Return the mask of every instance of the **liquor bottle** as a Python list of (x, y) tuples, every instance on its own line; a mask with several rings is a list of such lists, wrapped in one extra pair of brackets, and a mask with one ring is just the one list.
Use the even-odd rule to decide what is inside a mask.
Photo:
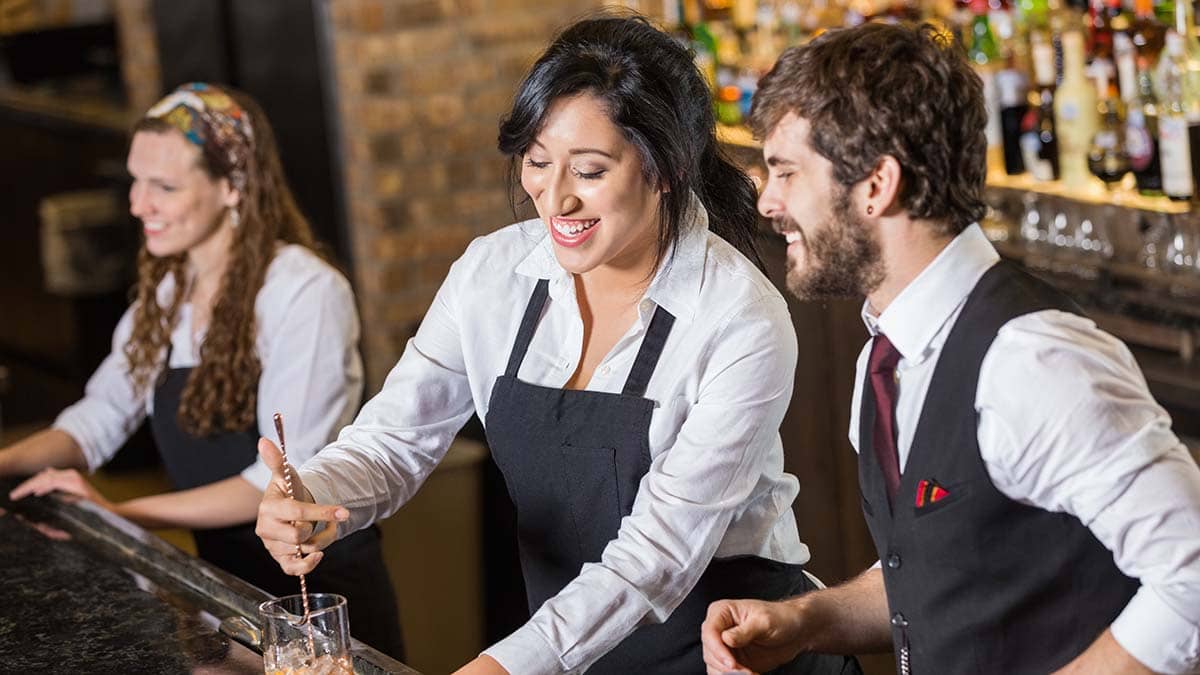
[[(1099, 106), (1101, 123), (1097, 131), (1092, 137), (1087, 158), (1089, 171), (1103, 182), (1110, 190), (1119, 183), (1130, 170), (1130, 163), (1125, 140), (1125, 129), (1121, 122), (1122, 103), (1114, 95), (1101, 99)], [(1097, 92), (1108, 90), (1107, 83), (1097, 82)]]
[(987, 165), (989, 169), (1001, 166), (1003, 162), (1002, 138), (995, 80), (995, 76), (999, 59), (998, 45), (990, 26), (988, 0), (971, 0), (970, 6), (973, 13), (970, 41), (967, 54), (982, 81), (987, 117), (986, 133), (987, 143)]
[(1165, 35), (1165, 27), (1159, 20), (1155, 13), (1153, 0), (1135, 0), (1135, 16), (1129, 34), (1138, 56), (1146, 56), (1151, 67), (1156, 62), (1163, 47)]
[(1189, 200), (1194, 193), (1191, 152), (1189, 146), (1187, 112), (1187, 102), (1189, 85), (1187, 75), (1187, 59), (1182, 37), (1173, 30), (1167, 33), (1165, 41), (1166, 47), (1160, 62), (1160, 85), (1163, 94), (1159, 120), (1160, 159), (1164, 194), (1174, 200)]
[(1138, 93), (1137, 78), (1137, 62), (1138, 56), (1133, 39), (1127, 33), (1116, 33), (1114, 37), (1114, 53), (1120, 96), (1127, 105), (1137, 98)]
[(1024, 172), (1026, 168), (1022, 156), (1021, 146), (1022, 122), (1028, 109), (1028, 88), (1025, 76), (1015, 65), (1014, 58), (1010, 52), (1004, 69), (996, 73), (995, 82), (1001, 130), (1004, 170), (1009, 175), (1018, 175)]
[(1054, 48), (1046, 36), (1035, 32), (1031, 37), (1030, 48), (1036, 87), (1029, 93), (1029, 109), (1023, 122), (1021, 143), (1023, 160), (1026, 168), (1037, 181), (1055, 181), (1059, 176), (1058, 142), (1055, 129), (1054, 108), (1055, 84), (1057, 79)]
[(1055, 128), (1058, 138), (1060, 175), (1064, 185), (1071, 189), (1084, 189), (1091, 183), (1087, 162), (1087, 155), (1091, 140), (1097, 128), (1097, 108), (1095, 84), (1089, 81), (1084, 72), (1084, 38), (1078, 30), (1069, 30), (1062, 35), (1064, 69), (1062, 82), (1055, 93)]
[(1200, 194), (1200, 45), (1195, 36), (1195, 27), (1192, 3), (1188, 0), (1177, 0), (1175, 6), (1176, 32), (1182, 45), (1182, 62), (1185, 70), (1183, 92), (1183, 107), (1188, 129), (1188, 142), (1193, 183), (1193, 195)]
[(1126, 120), (1126, 148), (1139, 193), (1149, 196), (1162, 196), (1162, 176), (1159, 155), (1158, 125), (1159, 102), (1153, 86), (1150, 74), (1150, 60), (1139, 56), (1137, 77), (1138, 93), (1127, 109)]

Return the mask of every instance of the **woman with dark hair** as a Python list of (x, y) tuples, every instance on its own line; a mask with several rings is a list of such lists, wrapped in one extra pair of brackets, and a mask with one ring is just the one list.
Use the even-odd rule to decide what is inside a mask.
[[(518, 538), (531, 619), (462, 669), (461, 673), (703, 673), (699, 629), (710, 601), (726, 596), (783, 598), (811, 588), (801, 566), (809, 557), (790, 511), (798, 480), (784, 472), (778, 426), (790, 401), (796, 356), (796, 338), (784, 300), (754, 264), (755, 194), (749, 179), (719, 155), (707, 89), (686, 50), (639, 18), (600, 17), (581, 21), (560, 34), (524, 80), (500, 129), (500, 141), (539, 217), (475, 240), (455, 264), (418, 331), (381, 390), (337, 440), (301, 468), (303, 503), (270, 488), (260, 508), (259, 532), (283, 568), (294, 574), (314, 569), (326, 544), (396, 510), (410, 499), (473, 412), (483, 418), (489, 444), (517, 510)], [(842, 672), (847, 658), (808, 655), (785, 672)], [(265, 440), (259, 450), (278, 471), (278, 452)], [(315, 534), (305, 520), (336, 523)]]
[[(271, 127), (258, 105), (243, 93), (195, 82), (179, 88), (155, 105), (135, 127), (127, 163), (132, 178), (130, 212), (143, 223), (145, 242), (139, 255), (136, 300), (116, 327), (112, 351), (89, 381), (84, 398), (61, 413), (51, 428), (0, 451), (0, 475), (37, 474), (11, 492), (14, 499), (57, 490), (82, 496), (146, 527), (191, 527), (200, 557), (275, 595), (296, 593), (296, 582), (280, 571), (254, 533), (254, 517), (272, 472), (255, 456), (256, 439), (273, 428), (272, 414), (280, 410), (288, 422), (289, 451), (298, 461), (313, 455), (353, 416), (361, 396), (362, 368), (357, 346), (359, 324), (349, 283), (317, 252), (317, 244), (286, 183)], [(381, 555), (378, 530), (371, 528), (349, 537), (329, 550), (330, 564), (311, 579), (309, 588), (348, 595), (356, 637), (399, 658), (402, 654), (396, 606)], [(80, 473), (106, 463), (147, 416), (174, 492), (111, 504)]]

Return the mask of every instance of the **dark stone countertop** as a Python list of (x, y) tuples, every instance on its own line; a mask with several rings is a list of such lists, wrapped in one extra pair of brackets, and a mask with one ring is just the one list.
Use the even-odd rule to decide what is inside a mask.
[[(16, 481), (0, 479), (0, 630), (0, 673), (262, 673), (262, 655), (254, 648), (258, 604), (271, 596), (182, 552), (136, 526), (86, 502), (73, 503), (63, 498), (28, 498), (14, 504), (6, 498)], [(414, 671), (356, 641), (352, 647), (356, 672), (418, 675)]]

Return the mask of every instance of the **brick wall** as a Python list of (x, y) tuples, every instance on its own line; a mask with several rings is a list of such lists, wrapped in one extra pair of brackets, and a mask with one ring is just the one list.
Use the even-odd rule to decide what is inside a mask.
[(604, 4), (598, 0), (331, 0), (329, 7), (344, 150), (346, 190), (358, 296), (362, 316), (368, 392), (376, 392), (418, 325), (449, 267), (474, 237), (513, 222), (505, 186), (506, 161), (495, 148), (499, 118), (507, 109), (520, 78), (556, 31), (573, 19)]

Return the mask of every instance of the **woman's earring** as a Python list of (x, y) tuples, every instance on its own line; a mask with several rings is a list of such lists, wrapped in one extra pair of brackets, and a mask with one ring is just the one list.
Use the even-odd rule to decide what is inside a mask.
[(866, 209), (867, 216), (868, 215), (872, 215), (874, 211), (874, 209), (873, 205), (868, 205)]
[(237, 207), (231, 207), (231, 224), (234, 229), (237, 229), (240, 225), (240, 214)]

